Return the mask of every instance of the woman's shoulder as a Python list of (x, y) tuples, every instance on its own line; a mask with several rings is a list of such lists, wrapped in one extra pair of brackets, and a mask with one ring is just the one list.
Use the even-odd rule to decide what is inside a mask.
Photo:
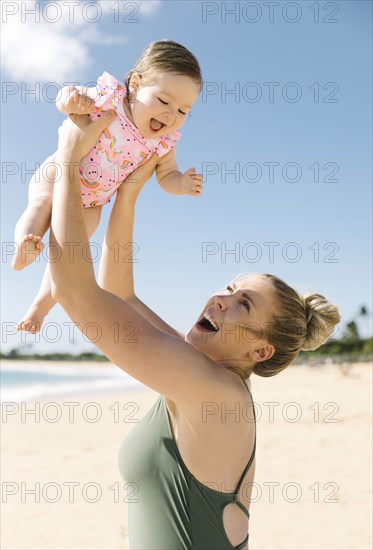
[[(186, 410), (182, 405), (165, 397), (168, 408), (173, 411), (176, 417), (185, 416), (193, 424), (205, 424), (204, 418), (209, 416), (210, 422), (216, 420), (216, 422), (221, 423), (221, 415), (226, 414), (228, 419), (229, 415), (229, 411), (242, 411), (253, 404), (253, 400), (251, 390), (251, 384), (250, 377), (244, 380), (230, 370), (222, 368), (216, 378), (217, 382), (216, 398), (205, 400), (202, 399), (200, 403)], [(234, 419), (235, 423), (238, 417), (233, 414)], [(223, 384), (224, 391), (220, 390)], [(240, 419), (243, 414), (238, 414)]]
[(250, 376), (244, 379), (242, 378), (236, 373), (232, 370), (226, 368), (224, 375), (226, 377), (226, 381), (227, 385), (229, 384), (230, 391), (236, 394), (238, 399), (241, 397), (245, 399), (250, 393), (251, 398), (251, 381)]

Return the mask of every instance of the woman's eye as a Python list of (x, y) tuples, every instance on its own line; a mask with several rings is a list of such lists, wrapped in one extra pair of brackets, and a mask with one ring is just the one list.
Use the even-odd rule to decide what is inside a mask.
[(179, 109), (179, 113), (183, 115), (184, 116), (187, 114)]
[(162, 104), (167, 105), (168, 105), (168, 103), (160, 98), (158, 96), (158, 99)]
[[(245, 300), (241, 301), (240, 304), (244, 306), (247, 311), (250, 312), (251, 309), (250, 306), (249, 302)], [(228, 285), (226, 288), (230, 293), (233, 293), (233, 289), (232, 287)]]

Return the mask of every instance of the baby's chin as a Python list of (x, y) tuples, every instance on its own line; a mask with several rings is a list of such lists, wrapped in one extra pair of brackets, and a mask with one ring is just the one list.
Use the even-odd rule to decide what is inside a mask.
[(149, 125), (149, 127), (148, 128), (144, 128), (144, 132), (140, 132), (143, 136), (144, 137), (148, 139), (155, 138), (161, 138), (167, 135), (168, 132), (163, 128), (161, 130), (157, 131), (152, 130)]

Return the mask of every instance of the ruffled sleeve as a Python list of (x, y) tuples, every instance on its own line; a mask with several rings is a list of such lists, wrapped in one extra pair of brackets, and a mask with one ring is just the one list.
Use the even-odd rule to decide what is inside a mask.
[(168, 153), (176, 144), (179, 139), (181, 134), (178, 130), (177, 130), (172, 133), (162, 137), (157, 147), (157, 153), (158, 157), (161, 157)]
[(123, 97), (125, 93), (125, 89), (124, 84), (119, 82), (115, 77), (106, 72), (105, 72), (97, 79), (97, 97), (95, 101), (95, 105), (103, 111), (111, 109), (117, 110), (118, 104), (120, 105), (123, 100)]

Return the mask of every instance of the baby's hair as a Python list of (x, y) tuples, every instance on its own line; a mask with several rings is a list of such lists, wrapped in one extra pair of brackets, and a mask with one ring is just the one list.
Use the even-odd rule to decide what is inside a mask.
[(167, 72), (185, 76), (190, 78), (200, 85), (200, 89), (202, 89), (202, 76), (200, 67), (196, 58), (187, 48), (176, 42), (166, 39), (154, 42), (148, 45), (132, 69), (125, 77), (124, 81), (127, 87), (127, 94), (129, 93), (131, 76), (135, 73), (141, 74), (142, 79), (142, 83), (149, 83), (156, 72)]

